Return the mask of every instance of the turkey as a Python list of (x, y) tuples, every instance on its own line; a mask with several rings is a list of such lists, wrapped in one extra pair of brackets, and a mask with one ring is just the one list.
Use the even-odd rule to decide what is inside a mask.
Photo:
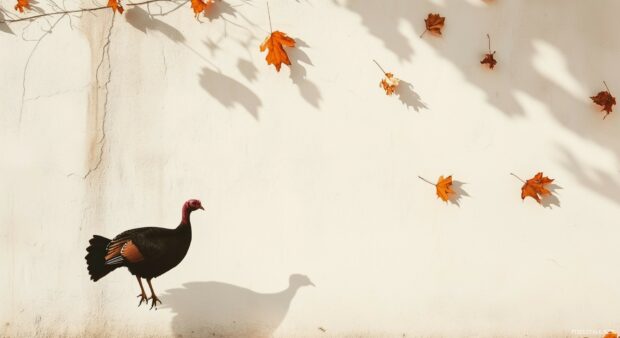
[[(204, 210), (199, 200), (191, 199), (184, 203), (182, 210), (182, 217), (180, 225), (174, 229), (154, 227), (145, 227), (128, 230), (118, 235), (111, 240), (101, 236), (95, 235), (90, 239), (85, 258), (91, 279), (95, 282), (117, 268), (122, 267), (127, 267), (131, 274), (135, 275), (140, 286), (141, 292), (138, 296), (140, 300), (138, 306), (151, 300), (151, 309), (161, 302), (153, 290), (151, 280), (163, 274), (178, 265), (184, 258), (189, 248), (191, 241), (191, 233), (190, 214), (194, 211), (199, 209)], [(152, 296), (147, 298), (142, 282), (143, 277), (147, 282)]]

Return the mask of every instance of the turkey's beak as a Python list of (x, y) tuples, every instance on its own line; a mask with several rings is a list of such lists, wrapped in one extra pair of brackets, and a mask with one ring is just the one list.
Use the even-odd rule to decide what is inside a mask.
[(205, 209), (201, 206), (200, 205), (199, 209), (203, 210)]
[(317, 286), (313, 283), (311, 281), (309, 285), (315, 287)]

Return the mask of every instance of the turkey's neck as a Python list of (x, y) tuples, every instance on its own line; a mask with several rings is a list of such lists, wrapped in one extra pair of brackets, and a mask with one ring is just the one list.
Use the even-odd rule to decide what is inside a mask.
[(182, 218), (179, 228), (190, 227), (191, 225), (190, 221), (190, 217), (191, 211), (188, 205), (184, 205), (182, 211)]

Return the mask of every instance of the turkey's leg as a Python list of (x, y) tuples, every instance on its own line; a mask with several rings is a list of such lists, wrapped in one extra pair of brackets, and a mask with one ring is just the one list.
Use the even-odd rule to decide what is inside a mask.
[(149, 286), (151, 293), (151, 298), (150, 296), (151, 302), (151, 310), (154, 306), (156, 309), (157, 302), (162, 303), (160, 299), (156, 296), (151, 283), (151, 278), (147, 278), (147, 282)]
[(148, 305), (148, 299), (142, 284), (140, 275), (139, 277), (137, 274), (136, 277), (138, 281), (140, 286), (141, 292), (137, 297), (140, 297), (140, 301), (138, 306), (140, 306), (143, 302)]

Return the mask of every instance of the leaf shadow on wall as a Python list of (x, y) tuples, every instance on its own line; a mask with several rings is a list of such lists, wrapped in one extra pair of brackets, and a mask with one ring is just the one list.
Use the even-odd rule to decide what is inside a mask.
[(158, 31), (174, 42), (184, 42), (185, 39), (182, 33), (174, 27), (160, 20), (154, 18), (145, 10), (138, 6), (133, 6), (126, 11), (124, 16), (129, 24), (140, 31), (146, 34), (150, 31)]
[(547, 186), (547, 190), (549, 190), (550, 194), (541, 197), (541, 203), (540, 203), (543, 207), (553, 209), (553, 206), (560, 207), (560, 201), (557, 195), (557, 191), (563, 189), (562, 187), (554, 183)]
[(237, 64), (238, 69), (241, 73), (248, 81), (253, 82), (257, 79), (258, 71), (257, 67), (249, 60), (239, 58)]
[(418, 93), (414, 91), (412, 84), (404, 80), (400, 80), (399, 84), (396, 90), (396, 93), (400, 102), (405, 105), (407, 109), (412, 108), (417, 112), (421, 109), (428, 109), (427, 105), (422, 101)]
[[(11, 29), (7, 23), (0, 23), (0, 31), (10, 34), (15, 35), (15, 34)], [(3, 21), (7, 19), (5, 16), (4, 11), (4, 9), (0, 8), (0, 21)]]
[(210, 281), (185, 283), (182, 288), (168, 290), (162, 297), (163, 301), (161, 308), (170, 308), (174, 314), (171, 325), (174, 336), (191, 337), (221, 336), (228, 337), (271, 337), (285, 319), (292, 301), (299, 289), (305, 286), (314, 286), (307, 276), (296, 274), (289, 276), (289, 286), (280, 292), (272, 293), (259, 293), (246, 288), (226, 283)]
[(317, 85), (307, 79), (307, 72), (305, 68), (301, 63), (303, 63), (309, 66), (313, 66), (313, 65), (308, 55), (303, 50), (299, 49), (309, 47), (304, 41), (295, 37), (296, 47), (287, 49), (288, 56), (291, 62), (290, 71), (290, 77), (292, 81), (298, 88), (302, 97), (307, 102), (318, 109), (321, 99), (321, 94)]
[(259, 97), (250, 89), (238, 81), (221, 73), (205, 67), (199, 77), (200, 84), (207, 93), (208, 93), (221, 104), (227, 108), (231, 108), (236, 104), (240, 105), (257, 120), (259, 119), (258, 110), (262, 103)]
[(463, 187), (466, 183), (459, 181), (454, 180), (452, 184), (452, 190), (455, 192), (449, 197), (449, 202), (459, 207), (462, 199), (462, 197), (471, 197)]
[[(620, 47), (620, 40), (615, 38), (616, 13), (620, 12), (620, 2), (611, 0), (593, 2), (579, 1), (565, 1), (558, 12), (558, 2), (551, 0), (529, 1), (491, 1), (476, 3), (465, 1), (448, 1), (442, 6), (429, 1), (356, 1), (346, 0), (340, 5), (358, 15), (370, 34), (381, 40), (385, 48), (394, 53), (402, 61), (411, 61), (414, 55), (413, 40), (405, 34), (401, 26), (404, 22), (411, 27), (412, 35), (419, 35), (424, 29), (424, 19), (427, 13), (439, 13), (446, 18), (443, 37), (424, 36), (422, 42), (432, 47), (439, 57), (452, 63), (461, 73), (464, 79), (484, 92), (487, 102), (510, 118), (536, 118), (528, 116), (519, 97), (529, 96), (547, 108), (551, 118), (568, 131), (585, 142), (592, 142), (610, 152), (620, 167), (620, 143), (616, 140), (620, 132), (620, 116), (611, 115), (603, 122), (603, 116), (588, 98), (603, 89), (602, 81), (606, 79), (612, 93), (620, 93), (620, 82), (611, 76), (616, 69), (613, 59)], [(585, 172), (595, 172), (597, 168), (589, 168), (579, 154), (574, 154), (575, 161), (582, 163), (583, 170), (570, 170), (585, 188), (620, 204), (620, 193), (613, 196), (600, 184), (584, 185), (593, 180)], [(488, 49), (486, 33), (491, 35), (491, 49), (497, 51), (498, 64), (493, 71), (478, 64)], [(620, 177), (610, 177), (614, 185), (618, 184)]]

